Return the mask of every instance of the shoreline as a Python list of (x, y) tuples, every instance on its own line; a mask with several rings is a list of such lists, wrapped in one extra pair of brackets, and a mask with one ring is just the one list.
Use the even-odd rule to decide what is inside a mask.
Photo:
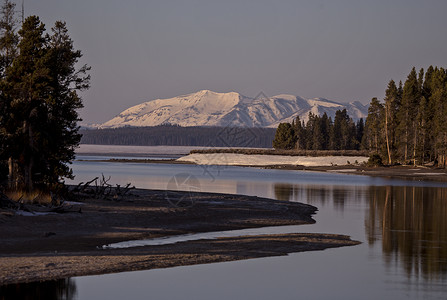
[[(310, 166), (283, 164), (275, 165), (241, 165), (236, 164), (232, 165), (222, 165), (225, 166), (230, 166), (245, 167), (265, 169), (290, 170), (305, 171), (327, 172), (345, 174), (359, 175), (376, 177), (401, 179), (405, 180), (418, 181), (447, 182), (447, 170), (435, 167), (403, 165), (397, 166), (393, 166), (371, 167), (352, 164), (327, 166)], [(89, 162), (103, 162), (122, 163), (173, 164), (196, 165), (200, 165), (190, 161), (183, 161), (175, 159), (130, 159), (112, 158), (114, 159), (94, 160), (78, 160), (76, 161)]]
[(103, 245), (130, 240), (165, 237), (184, 234), (273, 226), (312, 224), (316, 222), (311, 218), (318, 208), (306, 204), (291, 202), (283, 202), (259, 197), (208, 193), (198, 193), (176, 192), (170, 196), (183, 200), (194, 199), (194, 205), (190, 207), (175, 207), (169, 204), (166, 198), (167, 191), (138, 189), (119, 201), (86, 198), (77, 203), (71, 204), (75, 209), (69, 213), (32, 216), (21, 216), (5, 210), (0, 210), (0, 235), (2, 239), (0, 246), (0, 286), (17, 283), (60, 279), (70, 277), (143, 270), (275, 256), (304, 251), (312, 251), (360, 244), (346, 236), (334, 234), (310, 234), (302, 233), (253, 235), (202, 240), (185, 241), (174, 244), (115, 249), (98, 249)]

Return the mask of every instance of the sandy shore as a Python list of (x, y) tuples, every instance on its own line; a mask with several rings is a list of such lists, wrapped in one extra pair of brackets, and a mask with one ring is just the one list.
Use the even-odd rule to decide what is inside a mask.
[[(357, 175), (370, 176), (388, 178), (395, 178), (407, 180), (426, 181), (447, 182), (447, 170), (435, 167), (419, 166), (394, 166), (390, 167), (386, 166), (380, 167), (370, 167), (363, 165), (348, 164), (336, 165), (314, 165), (310, 166), (286, 164), (254, 165), (246, 164), (242, 165), (236, 164), (232, 166), (251, 167), (269, 169), (298, 170), (339, 173)], [(178, 164), (196, 164), (196, 163), (189, 161), (171, 159), (167, 160), (141, 159), (135, 158), (137, 159), (117, 159), (95, 160), (102, 162), (142, 163)]]
[(83, 199), (80, 205), (74, 203), (70, 213), (34, 216), (21, 216), (6, 210), (0, 210), (0, 285), (24, 282), (48, 280), (79, 276), (217, 262), (283, 255), (294, 252), (317, 250), (359, 244), (345, 236), (324, 234), (284, 234), (248, 236), (190, 241), (167, 245), (148, 246), (120, 249), (103, 249), (97, 248), (103, 245), (129, 240), (153, 238), (192, 233), (228, 230), (269, 226), (310, 224), (315, 222), (311, 217), (316, 211), (315, 207), (299, 203), (283, 202), (255, 197), (202, 193), (170, 193), (168, 197), (176, 203), (188, 203), (193, 200), (195, 204), (189, 207), (174, 207), (166, 199), (166, 191), (136, 190), (132, 195), (118, 201), (91, 199)]

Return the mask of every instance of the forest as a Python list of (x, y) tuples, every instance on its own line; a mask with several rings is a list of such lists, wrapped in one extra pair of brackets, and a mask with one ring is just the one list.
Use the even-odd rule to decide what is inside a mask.
[(415, 67), (411, 70), (404, 83), (400, 82), (397, 86), (394, 80), (390, 80), (385, 92), (385, 97), (382, 103), (375, 98), (371, 101), (366, 122), (366, 128), (365, 146), (370, 150), (381, 155), (388, 165), (399, 164), (423, 165), (428, 163), (445, 168), (446, 164), (447, 136), (447, 72), (442, 68), (431, 66), (425, 71), (421, 68), (417, 74)]
[(274, 149), (284, 149), (288, 150), (292, 149), (303, 150), (358, 150), (362, 149), (362, 140), (364, 133), (364, 123), (362, 118), (356, 124), (348, 115), (346, 109), (336, 111), (334, 121), (324, 113), (321, 117), (310, 112), (307, 123), (300, 120), (299, 116), (291, 123), (282, 123), (278, 126), (273, 143)]
[(278, 149), (326, 150), (366, 150), (388, 165), (404, 164), (409, 165), (431, 165), (446, 168), (447, 140), (447, 74), (445, 69), (431, 66), (426, 71), (420, 68), (419, 72), (413, 67), (403, 84), (401, 80), (397, 86), (394, 80), (390, 80), (385, 91), (385, 97), (382, 102), (375, 98), (371, 100), (368, 111), (368, 115), (365, 122), (361, 119), (356, 123), (348, 116), (345, 110), (337, 112), (333, 120), (326, 115), (320, 116), (309, 113), (307, 124), (298, 118), (291, 123), (281, 123), (278, 127), (273, 142), (273, 148)]
[(194, 146), (217, 147), (241, 147), (264, 148), (271, 148), (272, 142), (275, 132), (275, 128), (254, 128), (232, 127), (184, 127), (173, 125), (161, 125), (152, 127), (125, 127), (110, 129), (84, 129), (79, 131), (82, 135), (81, 143), (86, 144), (121, 145), (130, 145), (153, 146), (161, 145), (178, 146)]

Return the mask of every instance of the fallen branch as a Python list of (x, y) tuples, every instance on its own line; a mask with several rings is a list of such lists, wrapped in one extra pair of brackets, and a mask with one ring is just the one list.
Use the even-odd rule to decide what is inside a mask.
[[(115, 187), (108, 182), (111, 180), (111, 176), (106, 178), (103, 173), (100, 178), (96, 177), (92, 180), (85, 183), (82, 182), (72, 189), (72, 193), (79, 197), (87, 198), (88, 197), (98, 198), (112, 200), (116, 200), (122, 197), (127, 194), (133, 189), (135, 189), (135, 186), (131, 186), (131, 183), (126, 184), (126, 186), (122, 187), (117, 183)], [(94, 186), (92, 185), (94, 182)]]

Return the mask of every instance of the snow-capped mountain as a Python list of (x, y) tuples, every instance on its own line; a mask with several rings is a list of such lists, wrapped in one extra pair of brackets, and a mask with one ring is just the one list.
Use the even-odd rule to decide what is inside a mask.
[(307, 121), (309, 112), (320, 115), (325, 112), (334, 119), (335, 112), (346, 108), (349, 115), (352, 119), (366, 118), (368, 106), (357, 102), (344, 104), (321, 98), (307, 99), (298, 96), (283, 94), (272, 97), (265, 97), (249, 98), (235, 92), (219, 93), (207, 90), (203, 90), (198, 92), (167, 99), (158, 99), (146, 102), (129, 108), (110, 120), (100, 125), (99, 128), (113, 128), (127, 126), (153, 126), (168, 124), (184, 126), (217, 126), (262, 127), (277, 127), (280, 122), (291, 122), (297, 115), (302, 120)]

